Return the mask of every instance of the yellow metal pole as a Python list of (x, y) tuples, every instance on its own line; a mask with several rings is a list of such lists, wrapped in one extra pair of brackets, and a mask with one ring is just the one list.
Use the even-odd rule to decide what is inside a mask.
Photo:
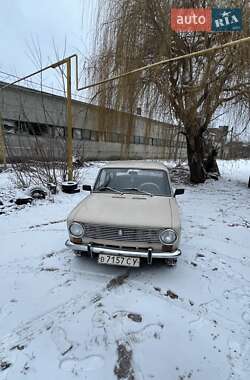
[(71, 59), (69, 58), (66, 63), (67, 67), (67, 142), (66, 140), (67, 148), (67, 171), (68, 179), (70, 182), (73, 178), (73, 171), (72, 156), (73, 152), (72, 145), (72, 106), (71, 85)]

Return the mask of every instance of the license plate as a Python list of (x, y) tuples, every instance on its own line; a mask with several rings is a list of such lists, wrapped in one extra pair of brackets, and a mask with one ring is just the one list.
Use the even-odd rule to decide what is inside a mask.
[(104, 264), (115, 265), (133, 267), (139, 267), (140, 265), (140, 258), (124, 256), (117, 256), (113, 255), (99, 254), (98, 261), (99, 264)]

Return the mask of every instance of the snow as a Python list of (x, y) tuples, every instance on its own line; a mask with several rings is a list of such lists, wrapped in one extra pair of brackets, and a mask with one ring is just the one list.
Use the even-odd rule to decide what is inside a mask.
[(235, 180), (247, 183), (250, 175), (250, 165), (249, 160), (245, 160), (241, 159), (243, 160), (235, 160), (231, 161), (219, 160), (218, 162), (221, 173), (222, 176), (230, 179), (232, 175), (234, 179)]
[[(200, 380), (248, 380), (250, 375), (250, 205), (247, 184), (250, 173), (250, 161), (239, 160), (234, 162), (219, 161), (222, 178), (218, 181), (209, 180), (204, 184), (194, 186), (185, 185), (185, 194), (177, 198), (182, 212), (183, 231), (181, 247), (183, 253), (174, 269), (157, 262), (152, 266), (144, 265), (137, 269), (98, 265), (94, 259), (75, 257), (64, 245), (67, 235), (65, 220), (70, 211), (87, 193), (69, 195), (60, 193), (50, 200), (36, 202), (30, 206), (20, 206), (0, 216), (1, 245), (0, 264), (0, 370), (7, 363), (12, 364), (0, 372), (0, 380), (81, 379), (94, 380), (123, 378), (169, 380), (195, 379)], [(119, 345), (131, 353), (130, 367), (123, 377), (118, 370)], [(0, 173), (0, 189), (5, 200), (9, 191), (15, 192), (10, 173)], [(81, 183), (93, 184), (100, 163), (84, 169), (81, 174)], [(123, 280), (120, 284), (111, 280), (123, 275)], [(142, 316), (137, 321), (131, 318), (131, 314)]]

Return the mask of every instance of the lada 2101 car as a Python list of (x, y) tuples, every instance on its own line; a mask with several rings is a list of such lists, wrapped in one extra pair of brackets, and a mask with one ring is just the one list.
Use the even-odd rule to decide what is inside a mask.
[(85, 184), (82, 189), (91, 193), (77, 205), (68, 216), (67, 223), (69, 238), (66, 242), (66, 246), (72, 249), (79, 255), (88, 254), (92, 257), (97, 257), (98, 263), (138, 267), (142, 258), (147, 260), (148, 265), (155, 259), (164, 259), (167, 264), (174, 265), (181, 254), (179, 247), (181, 231), (180, 217), (175, 196), (184, 193), (183, 189), (173, 190), (167, 168), (161, 163), (144, 162), (140, 163), (129, 161), (109, 164), (99, 170), (93, 189)]

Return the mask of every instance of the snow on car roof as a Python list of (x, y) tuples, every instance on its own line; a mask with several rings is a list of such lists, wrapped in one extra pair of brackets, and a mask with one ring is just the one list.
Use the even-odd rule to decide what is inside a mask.
[(162, 163), (161, 162), (139, 161), (135, 161), (129, 160), (131, 161), (115, 161), (108, 163), (104, 166), (104, 168), (108, 167), (109, 168), (127, 168), (146, 169), (164, 170), (166, 171), (168, 170), (166, 166)]

